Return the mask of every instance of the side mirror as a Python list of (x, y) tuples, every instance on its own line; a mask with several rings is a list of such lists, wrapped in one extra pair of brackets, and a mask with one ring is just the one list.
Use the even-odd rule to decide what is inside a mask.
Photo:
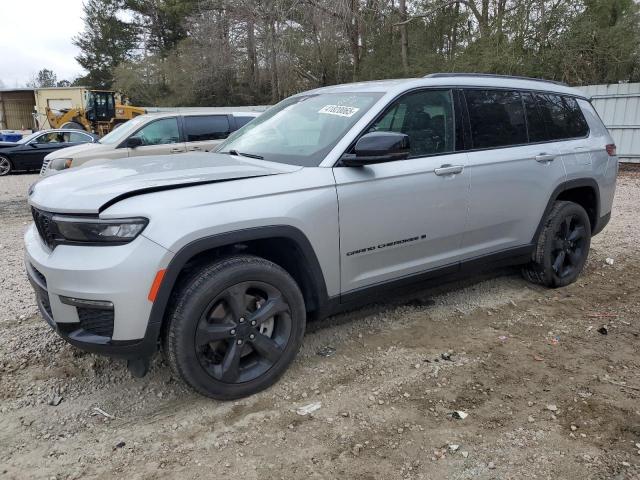
[(354, 167), (406, 159), (410, 153), (410, 143), (409, 136), (405, 134), (393, 132), (372, 132), (362, 136), (357, 142), (354, 149), (354, 154), (345, 154), (341, 160), (344, 165)]
[(140, 137), (132, 136), (127, 139), (126, 143), (126, 147), (129, 148), (134, 149), (143, 145), (143, 141)]

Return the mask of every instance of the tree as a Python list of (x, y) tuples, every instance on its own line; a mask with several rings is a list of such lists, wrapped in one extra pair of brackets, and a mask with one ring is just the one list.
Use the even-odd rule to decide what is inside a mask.
[(87, 75), (80, 79), (80, 83), (96, 88), (103, 88), (108, 89), (112, 87), (114, 70), (119, 64), (132, 59), (137, 45), (137, 27), (117, 17), (124, 7), (124, 0), (88, 0), (83, 6), (85, 26), (83, 32), (73, 38), (73, 43), (82, 51), (76, 58), (79, 64), (87, 71)]
[(51, 70), (44, 68), (37, 73), (32, 80), (27, 83), (27, 86), (31, 88), (48, 88), (56, 86), (57, 78), (56, 74)]

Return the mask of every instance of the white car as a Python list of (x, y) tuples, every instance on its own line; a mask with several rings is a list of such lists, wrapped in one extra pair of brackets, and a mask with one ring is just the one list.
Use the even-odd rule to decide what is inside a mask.
[(260, 112), (245, 112), (218, 114), (209, 112), (183, 113), (167, 112), (141, 115), (130, 120), (106, 135), (96, 143), (81, 145), (56, 151), (46, 156), (41, 169), (41, 176), (48, 176), (70, 168), (74, 168), (96, 159), (105, 160), (141, 156), (175, 154), (190, 151), (211, 151), (232, 133), (258, 116)]

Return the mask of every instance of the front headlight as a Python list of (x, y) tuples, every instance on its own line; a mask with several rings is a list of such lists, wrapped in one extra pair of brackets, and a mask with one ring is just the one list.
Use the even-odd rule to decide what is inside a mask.
[(52, 219), (52, 232), (57, 243), (64, 244), (106, 244), (115, 245), (128, 243), (137, 237), (144, 229), (148, 223), (147, 218), (133, 218), (104, 220), (92, 218), (70, 217), (59, 216), (55, 215)]
[(70, 168), (72, 164), (72, 159), (68, 158), (59, 158), (52, 160), (49, 164), (49, 168), (53, 170), (62, 170)]

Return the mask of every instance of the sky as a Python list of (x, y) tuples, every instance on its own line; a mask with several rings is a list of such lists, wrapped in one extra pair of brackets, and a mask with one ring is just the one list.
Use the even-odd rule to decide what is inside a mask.
[(70, 80), (84, 72), (74, 58), (80, 52), (71, 42), (71, 38), (83, 30), (82, 11), (82, 0), (0, 0), (0, 6), (2, 13), (2, 25), (0, 29), (0, 79), (6, 88), (20, 87), (33, 78), (38, 71), (44, 68), (52, 69), (59, 80), (66, 79)]

